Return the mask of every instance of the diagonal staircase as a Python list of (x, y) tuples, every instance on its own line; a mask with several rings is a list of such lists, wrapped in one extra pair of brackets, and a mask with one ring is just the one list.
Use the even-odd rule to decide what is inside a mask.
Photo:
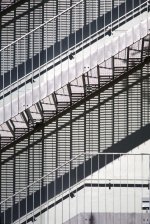
[[(33, 198), (37, 198), (34, 207), (38, 207), (42, 200), (42, 204), (55, 195), (53, 194), (45, 198), (45, 189), (49, 189), (57, 179), (58, 187), (56, 194), (61, 192), (60, 186), (62, 185), (61, 178), (66, 178), (68, 184), (68, 170), (72, 170), (70, 174), (74, 176), (76, 169), (73, 161), (68, 162), (80, 153), (101, 152), (109, 149), (113, 152), (123, 148), (123, 152), (131, 150), (135, 139), (137, 145), (140, 140), (149, 138), (149, 92), (150, 39), (149, 32), (150, 23), (148, 1), (141, 1), (141, 5), (134, 0), (134, 11), (128, 1), (120, 1), (118, 6), (116, 2), (112, 11), (104, 5), (105, 10), (100, 17), (89, 17), (83, 27), (78, 27), (67, 37), (60, 32), (60, 39), (48, 49), (39, 48), (36, 53), (32, 52), (31, 58), (27, 58), (24, 50), (24, 64), (19, 63), (16, 67), (10, 66), (10, 71), (5, 73), (5, 56), (13, 52), (13, 46), (27, 48), (26, 39), (38, 33), (39, 43), (43, 41), (41, 35), (43, 25), (9, 46), (1, 50), (3, 76), (0, 77), (3, 84), (0, 97), (1, 106), (0, 111), (0, 120), (1, 178), (1, 191), (0, 195), (1, 201), (14, 194), (43, 176), (63, 164), (67, 164), (63, 170), (59, 169), (51, 179), (36, 185), (31, 191), (27, 190), (1, 207), (1, 223), (11, 223), (29, 212), (29, 216), (33, 208)], [(72, 12), (76, 21), (79, 10), (83, 10), (83, 1), (81, 1), (55, 18), (44, 24), (44, 30), (58, 20), (59, 24), (63, 24), (63, 16)], [(78, 161), (79, 169), (83, 170), (83, 157)], [(131, 139), (126, 141), (127, 149), (123, 147), (122, 139)], [(109, 19), (112, 14), (117, 15), (110, 23)], [(38, 41), (30, 45), (36, 49)], [(73, 19), (71, 24), (77, 26), (79, 21), (73, 23)], [(14, 58), (10, 55), (10, 65)], [(67, 40), (70, 44), (64, 49)], [(15, 79), (13, 74), (17, 74), (17, 82)], [(129, 138), (135, 134), (138, 138)], [(87, 164), (91, 163), (86, 156)], [(116, 143), (121, 142), (118, 149)], [(96, 8), (93, 2), (93, 10)], [(125, 15), (125, 5), (127, 10)], [(68, 68), (65, 67), (68, 62)], [(86, 15), (81, 13), (83, 17)]]

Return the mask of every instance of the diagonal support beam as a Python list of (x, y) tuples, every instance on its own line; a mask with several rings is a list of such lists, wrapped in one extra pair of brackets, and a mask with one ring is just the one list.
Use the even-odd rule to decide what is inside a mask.
[[(15, 135), (15, 128), (13, 123), (11, 119), (10, 121), (6, 121), (6, 124), (8, 128), (13, 136)], [(13, 124), (13, 125), (12, 126), (12, 124)]]
[(144, 66), (145, 65), (150, 62), (150, 56), (149, 56), (145, 58), (145, 60), (137, 65), (116, 78), (107, 83), (103, 86), (101, 88), (97, 89), (93, 92), (76, 102), (72, 105), (71, 106), (66, 108), (62, 111), (58, 113), (54, 116), (48, 120), (44, 122), (39, 126), (37, 126), (32, 130), (31, 130), (27, 133), (14, 141), (3, 147), (2, 151), (5, 151), (11, 147), (15, 144), (16, 144), (22, 141), (26, 138), (28, 138), (28, 137), (36, 132), (40, 131), (42, 128), (50, 124), (50, 123), (55, 121), (59, 118), (66, 114), (71, 110), (75, 109), (81, 105), (86, 101), (87, 101), (96, 96), (100, 93), (103, 92), (109, 88), (113, 86), (113, 85), (118, 83), (126, 77), (130, 76), (133, 73), (143, 68)]

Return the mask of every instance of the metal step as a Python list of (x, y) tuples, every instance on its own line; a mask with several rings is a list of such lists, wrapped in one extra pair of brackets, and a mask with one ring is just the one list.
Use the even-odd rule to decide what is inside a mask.
[[(104, 151), (127, 136), (146, 126), (149, 122), (150, 115), (149, 106), (149, 73), (147, 72), (149, 68), (149, 58), (141, 57), (141, 64), (138, 60), (136, 65), (129, 69), (128, 64), (127, 56), (138, 57), (134, 54), (134, 49), (138, 49), (142, 51), (142, 46), (148, 49), (149, 43), (143, 39), (119, 53), (114, 57), (103, 63), (92, 70), (84, 74), (57, 92), (40, 101), (35, 105), (9, 121), (10, 125), (6, 124), (2, 125), (1, 134), (1, 178), (2, 182), (1, 189), (1, 200), (4, 200), (5, 198), (31, 183), (48, 172), (63, 164), (67, 161), (80, 153), (85, 151), (90, 152)], [(119, 69), (120, 73), (116, 72), (113, 66), (116, 64), (121, 66)], [(11, 133), (12, 129), (9, 125), (18, 129), (17, 133)], [(66, 94), (62, 105), (62, 93)], [(108, 70), (111, 75), (109, 79), (105, 78), (108, 74)], [(122, 65), (126, 65), (126, 72), (124, 68)], [(124, 60), (118, 60), (124, 56)], [(73, 168), (76, 165), (72, 164)]]

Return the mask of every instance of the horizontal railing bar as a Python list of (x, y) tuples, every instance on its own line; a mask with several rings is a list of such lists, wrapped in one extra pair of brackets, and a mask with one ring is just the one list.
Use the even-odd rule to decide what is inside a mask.
[(0, 50), (0, 52), (1, 52), (7, 48), (8, 48), (12, 45), (13, 45), (18, 42), (24, 38), (28, 36), (37, 30), (41, 28), (52, 21), (58, 18), (59, 17), (72, 9), (77, 6), (85, 0), (81, 0), (75, 4), (62, 12), (55, 16), (51, 19), (50, 19), (44, 23), (37, 27), (31, 31), (27, 33), (11, 43)]
[[(9, 197), (0, 203), (0, 205), (1, 205), (6, 202), (10, 199), (11, 199), (22, 193), (24, 191), (33, 186), (37, 183), (41, 181), (45, 178), (52, 174), (53, 173), (54, 173), (60, 169), (64, 167), (68, 164), (75, 160), (81, 156), (98, 156), (103, 155), (107, 156), (109, 155), (114, 156), (112, 155), (117, 155), (121, 157), (122, 156), (150, 156), (150, 153), (128, 153), (130, 154), (124, 153), (103, 153), (105, 152), (93, 153), (94, 152), (88, 153), (84, 152), (82, 153), (81, 153), (75, 157), (68, 161), (64, 164), (58, 167), (52, 171), (48, 173), (42, 177), (32, 183), (26, 187), (25, 187), (13, 195)], [(93, 158), (89, 158), (87, 159), (91, 159)]]
[[(55, 66), (53, 65), (54, 61), (57, 63), (60, 61), (60, 57), (61, 59), (62, 60), (67, 57), (68, 53), (74, 49), (77, 51), (82, 48), (94, 41), (98, 38), (99, 38), (99, 36), (104, 34), (106, 29), (110, 27), (110, 25), (114, 26), (118, 25), (117, 22), (121, 23), (130, 18), (134, 16), (137, 12), (133, 13), (135, 14), (129, 15), (133, 12), (131, 11), (136, 11), (139, 7), (139, 11), (140, 13), (143, 9), (147, 8), (147, 2), (145, 2), (130, 11), (126, 14), (116, 19), (116, 20), (97, 31), (89, 37), (85, 38), (84, 41), (80, 41), (79, 43), (63, 52), (59, 55), (42, 65), (37, 68), (24, 76), (20, 79), (16, 81), (4, 88), (0, 91), (0, 94), (4, 95), (7, 94), (7, 90), (9, 93), (9, 88), (13, 85), (17, 85), (18, 82), (22, 82), (23, 80), (27, 78), (30, 79), (30, 77), (28, 77), (33, 75), (33, 73), (37, 73), (32, 77), (36, 76), (40, 69), (41, 73), (46, 65), (47, 68), (48, 64), (53, 64), (51, 65), (48, 66)], [(141, 8), (141, 6), (144, 6), (145, 4), (145, 7)], [(63, 58), (61, 57), (64, 56)], [(5, 91), (6, 93), (3, 92)], [(82, 43), (82, 47), (81, 45)], [(15, 86), (14, 88), (16, 88)], [(93, 38), (95, 39), (92, 39)]]

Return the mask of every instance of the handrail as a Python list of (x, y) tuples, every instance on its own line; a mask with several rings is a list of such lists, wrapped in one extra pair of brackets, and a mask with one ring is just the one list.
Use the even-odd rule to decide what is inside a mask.
[(127, 153), (129, 154), (125, 153), (108, 153), (110, 152), (106, 153), (102, 152), (96, 153), (92, 152), (90, 153), (85, 152), (81, 153), (76, 156), (62, 165), (58, 167), (46, 174), (42, 177), (38, 179), (29, 185), (21, 189), (21, 190), (14, 194), (10, 196), (6, 199), (4, 201), (0, 202), (0, 206), (1, 205), (6, 202), (10, 199), (15, 197), (20, 194), (25, 190), (26, 190), (31, 187), (35, 185), (36, 183), (40, 182), (45, 178), (49, 176), (50, 174), (54, 173), (64, 167), (68, 164), (69, 164), (73, 161), (82, 156), (91, 156), (93, 157), (99, 155), (104, 155), (108, 156), (109, 155), (114, 156), (112, 155), (117, 155), (121, 157), (122, 156), (150, 156), (150, 153)]
[(68, 164), (71, 163), (71, 162), (79, 157), (85, 153), (82, 153), (78, 155), (70, 160), (64, 164), (58, 167), (46, 174), (42, 177), (38, 179), (26, 187), (25, 187), (13, 195), (9, 197), (2, 202), (0, 202), (0, 206), (2, 204), (11, 198), (14, 197), (22, 192), (27, 189), (34, 185), (38, 182), (44, 179), (44, 178), (57, 171)]
[[(0, 48), (0, 52), (1, 52), (12, 45), (19, 41), (27, 36), (31, 34), (37, 30), (44, 26), (50, 22), (56, 19), (67, 12), (79, 5), (80, 3), (84, 2), (84, 0), (80, 0), (80, 1), (68, 8), (62, 12), (55, 16), (51, 19), (50, 19), (37, 27), (29, 32), (21, 36), (21, 37), (14, 41), (9, 44), (1, 49)], [(145, 2), (141, 4), (135, 8), (129, 11), (129, 12), (122, 16), (117, 19), (118, 20), (122, 19), (123, 17), (131, 13), (137, 9), (138, 8), (139, 8), (147, 2)], [(111, 24), (110, 22), (109, 26)], [(148, 1), (150, 0), (146, 0)], [(98, 34), (98, 31), (97, 32)]]
[[(148, 5), (149, 0), (146, 1), (148, 2), (144, 2), (135, 8), (131, 10), (125, 14), (113, 21), (101, 29), (96, 31), (96, 32), (87, 37), (83, 40), (78, 43), (76, 43), (76, 45), (71, 47), (65, 51), (62, 52), (57, 56), (48, 61), (49, 65), (51, 63), (53, 63), (58, 60), (58, 62), (60, 57), (62, 59), (63, 56), (68, 54), (68, 52), (73, 51), (75, 48), (76, 50), (76, 51), (82, 47), (82, 48), (91, 42), (88, 40), (92, 40), (92, 42), (98, 38), (99, 38), (99, 36), (104, 34), (107, 29), (111, 27), (111, 29), (115, 26), (119, 25), (117, 24), (119, 21), (119, 24), (124, 22), (134, 16), (137, 12), (138, 9), (140, 13), (143, 9), (147, 8), (147, 3)], [(4, 50), (8, 47), (9, 47), (25, 37), (29, 35), (33, 32), (40, 28), (46, 24), (52, 21), (66, 12), (72, 9), (84, 1), (82, 0), (81, 1), (75, 4), (69, 8), (62, 12), (58, 15), (47, 21), (36, 28), (28, 33), (24, 35), (18, 39), (0, 50), (0, 52)], [(47, 66), (47, 62), (45, 62), (45, 63), (36, 68), (32, 71), (29, 73), (28, 73), (18, 80), (15, 81), (1, 90), (0, 89), (0, 94), (3, 93), (8, 90), (11, 86), (17, 84), (19, 80), (19, 82), (21, 82), (28, 77), (33, 74), (33, 72), (35, 73), (39, 71), (39, 68), (41, 71), (43, 67)]]
[[(1, 222), (5, 224), (14, 223), (25, 223), (36, 220), (35, 218), (39, 217), (42, 224), (42, 214), (45, 213), (48, 219), (48, 213), (53, 214), (53, 210), (55, 218), (57, 213), (61, 217), (59, 210), (56, 209), (65, 206), (65, 200), (69, 205), (69, 210), (66, 215), (70, 220), (70, 203), (74, 203), (78, 196), (78, 192), (80, 192), (84, 199), (85, 196), (85, 191), (90, 189), (92, 197), (93, 187), (103, 187), (106, 189), (113, 187), (118, 187), (121, 189), (125, 185), (132, 188), (139, 187), (142, 189), (148, 188), (150, 182), (149, 175), (150, 153), (106, 153), (102, 152), (96, 153), (90, 152), (88, 153), (84, 152), (79, 154), (75, 157), (37, 180), (23, 189), (0, 203), (1, 212), (0, 217)], [(136, 165), (138, 161), (141, 172), (142, 173), (136, 172)], [(52, 223), (63, 223), (63, 221), (59, 222), (52, 221)], [(99, 199), (99, 193), (95, 197)], [(133, 164), (133, 167), (130, 169), (130, 165)], [(126, 178), (127, 183), (123, 183)], [(78, 210), (76, 210), (76, 214), (78, 214)], [(122, 167), (123, 167), (127, 170), (125, 171)]]
[(19, 38), (16, 40), (12, 42), (8, 45), (4, 47), (1, 49), (0, 48), (0, 52), (1, 52), (7, 48), (21, 40), (27, 36), (31, 34), (37, 30), (44, 26), (50, 22), (56, 19), (62, 15), (69, 11), (84, 1), (85, 0), (80, 0), (80, 1), (68, 8), (62, 12), (55, 16), (51, 19), (50, 19), (37, 27), (31, 31), (23, 35)]

